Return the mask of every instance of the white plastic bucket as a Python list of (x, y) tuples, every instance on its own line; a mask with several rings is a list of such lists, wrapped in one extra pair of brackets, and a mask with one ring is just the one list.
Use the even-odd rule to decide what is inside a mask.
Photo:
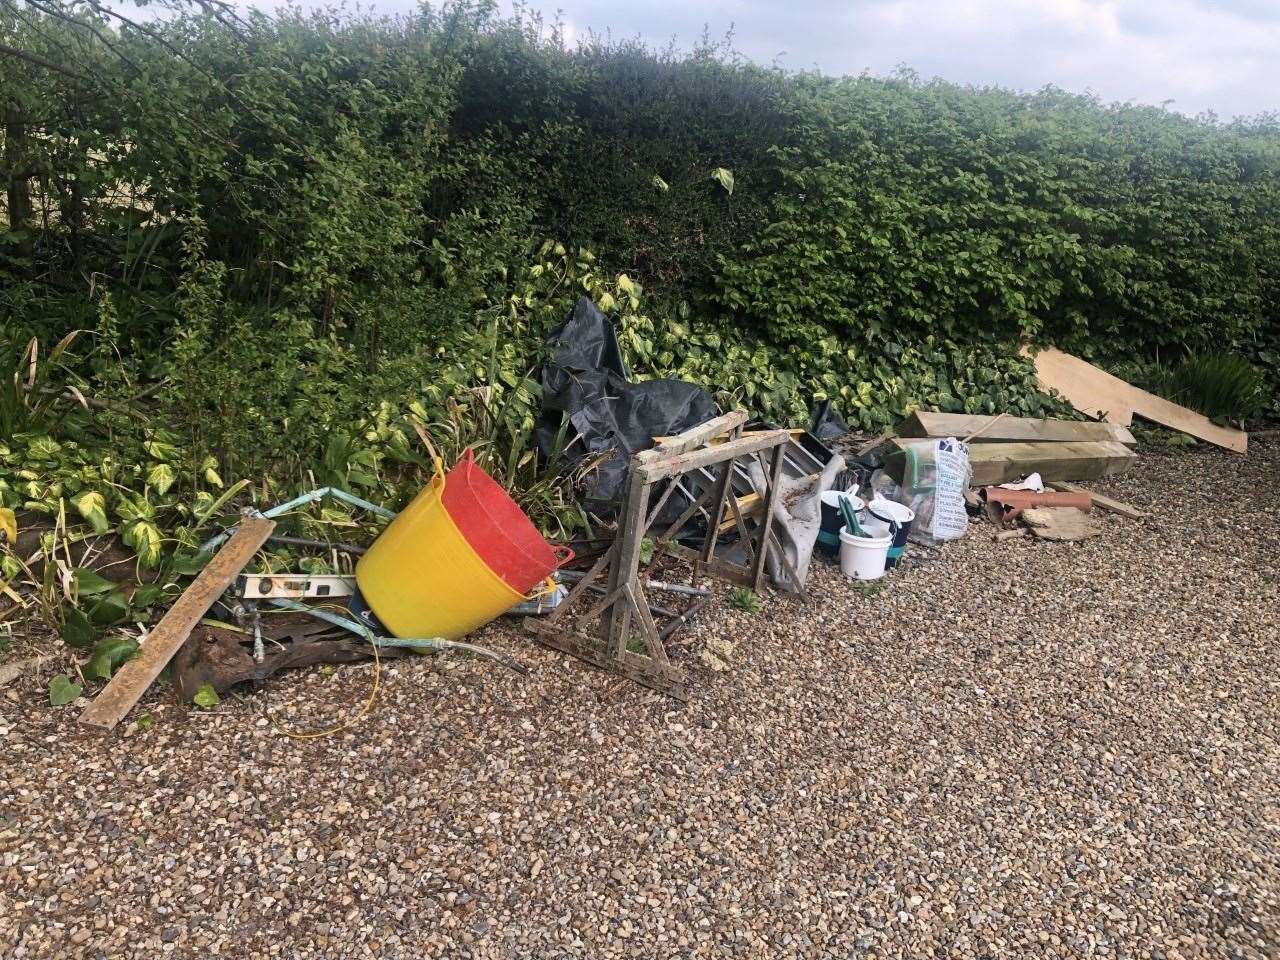
[(893, 543), (890, 548), (887, 560), (887, 568), (891, 569), (897, 565), (906, 548), (915, 514), (911, 509), (904, 505), (876, 495), (866, 508), (873, 518), (881, 523), (886, 530), (890, 529), (889, 519), (891, 519), (897, 524)]
[(884, 575), (888, 550), (894, 538), (887, 532), (880, 536), (859, 537), (849, 533), (847, 527), (842, 527), (840, 531), (840, 562), (842, 571), (848, 578), (865, 581), (878, 579)]

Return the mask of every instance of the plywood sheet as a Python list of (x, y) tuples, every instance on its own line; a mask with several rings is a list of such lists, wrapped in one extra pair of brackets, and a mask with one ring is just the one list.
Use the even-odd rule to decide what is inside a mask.
[[(1045, 348), (1034, 354), (1033, 358), (1038, 378), (1044, 388), (1057, 391), (1079, 411), (1127, 427), (1135, 415), (1239, 453), (1247, 452), (1247, 433), (1213, 424), (1207, 417), (1136, 387), (1083, 360), (1053, 348)], [(1024, 348), (1024, 355), (1031, 355), (1030, 348)]]

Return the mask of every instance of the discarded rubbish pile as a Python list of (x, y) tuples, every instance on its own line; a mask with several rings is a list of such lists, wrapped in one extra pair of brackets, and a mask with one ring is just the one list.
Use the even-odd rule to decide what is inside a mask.
[[(475, 465), (469, 452), (447, 476), (435, 451), (432, 482), (398, 515), (341, 490), (323, 487), (261, 513), (247, 509), (238, 525), (204, 543), (204, 551), (221, 547), (147, 637), (138, 656), (123, 665), (80, 717), (82, 723), (109, 729), (117, 725), (171, 660), (175, 688), (186, 700), (206, 684), (220, 694), (239, 682), (264, 679), (280, 670), (319, 663), (345, 663), (381, 656), (403, 656), (412, 651), (461, 650), (490, 659), (523, 673), (525, 668), (509, 657), (458, 639), (526, 599), (512, 584), (538, 584), (573, 554), (554, 550), (499, 486)], [(359, 556), (353, 576), (241, 573), (259, 549), (273, 537), (276, 516), (333, 497), (391, 522), (368, 551), (344, 547)], [(262, 615), (270, 610), (302, 615), (273, 632), (269, 650)], [(234, 623), (204, 618), (217, 605)]]
[(613, 325), (588, 297), (582, 296), (562, 324), (548, 336), (549, 357), (541, 373), (542, 413), (537, 430), (539, 447), (544, 457), (553, 457), (566, 420), (570, 427), (568, 444), (562, 453), (569, 458), (601, 457), (583, 497), (587, 509), (602, 515), (611, 514), (623, 497), (630, 455), (652, 446), (652, 437), (677, 433), (703, 423), (716, 416), (719, 410), (708, 392), (692, 383), (669, 379), (631, 383)]
[[(175, 685), (184, 698), (208, 684), (218, 691), (292, 667), (447, 649), (467, 651), (524, 672), (515, 660), (460, 639), (503, 614), (530, 614), (524, 625), (541, 643), (682, 700), (689, 696), (688, 679), (669, 653), (674, 635), (711, 602), (704, 576), (759, 592), (767, 578), (780, 589), (803, 594), (814, 554), (837, 560), (848, 579), (878, 580), (908, 561), (908, 543), (934, 547), (965, 535), (983, 516), (998, 528), (997, 540), (1029, 534), (1044, 540), (1077, 540), (1100, 533), (1094, 509), (1142, 520), (1144, 512), (1073, 484), (1126, 471), (1136, 462), (1135, 440), (1125, 424), (915, 412), (891, 432), (859, 446), (849, 464), (823, 441), (847, 439), (847, 427), (829, 402), (815, 409), (812, 432), (748, 423), (744, 410), (718, 415), (710, 396), (694, 385), (673, 381), (630, 383), (609, 321), (584, 297), (550, 339), (551, 357), (542, 374), (544, 407), (538, 438), (548, 454), (572, 428), (571, 454), (599, 464), (583, 494), (603, 536), (572, 571), (573, 551), (547, 542), (517, 504), (477, 465), (470, 449), (448, 473), (425, 432), (415, 424), (435, 468), (424, 490), (398, 515), (333, 487), (316, 490), (264, 512), (246, 511), (240, 523), (203, 546), (220, 549), (150, 633), (138, 656), (124, 665), (82, 715), (81, 721), (110, 729), (123, 717), (171, 660)], [(370, 548), (339, 546), (350, 559), (350, 575), (242, 572), (269, 539), (307, 547), (309, 541), (275, 535), (275, 518), (331, 496), (388, 522)], [(1105, 413), (1089, 390), (1100, 389), (1126, 424), (1136, 411), (1242, 452), (1248, 438), (1132, 388), (1077, 359), (1053, 352), (1036, 359), (1047, 388), (1063, 385), (1078, 408)], [(291, 616), (264, 630), (264, 612)], [(226, 620), (205, 618), (217, 606)]]

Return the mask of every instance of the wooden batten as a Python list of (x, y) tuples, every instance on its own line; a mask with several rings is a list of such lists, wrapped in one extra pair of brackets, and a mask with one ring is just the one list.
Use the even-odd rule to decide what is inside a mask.
[(897, 436), (907, 438), (936, 438), (951, 437), (962, 438), (977, 433), (976, 442), (1118, 442), (1132, 447), (1137, 443), (1127, 427), (1111, 423), (1028, 418), (1004, 417), (994, 423), (992, 416), (918, 411), (901, 420), (896, 429)]

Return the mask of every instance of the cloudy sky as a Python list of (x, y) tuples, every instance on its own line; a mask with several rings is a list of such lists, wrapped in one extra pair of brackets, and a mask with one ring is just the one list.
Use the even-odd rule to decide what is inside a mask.
[[(717, 37), (733, 27), (736, 48), (756, 61), (832, 73), (887, 73), (904, 64), (927, 78), (937, 76), (954, 82), (1034, 90), (1051, 83), (1071, 91), (1095, 93), (1107, 100), (1162, 104), (1191, 115), (1209, 109), (1224, 118), (1280, 110), (1280, 0), (526, 0), (550, 18), (559, 10), (570, 37), (592, 31), (620, 38), (640, 37), (661, 45), (673, 38), (686, 49), (708, 28)], [(365, 5), (388, 13), (411, 10), (415, 0), (360, 0)], [(286, 0), (237, 0), (269, 8)]]

